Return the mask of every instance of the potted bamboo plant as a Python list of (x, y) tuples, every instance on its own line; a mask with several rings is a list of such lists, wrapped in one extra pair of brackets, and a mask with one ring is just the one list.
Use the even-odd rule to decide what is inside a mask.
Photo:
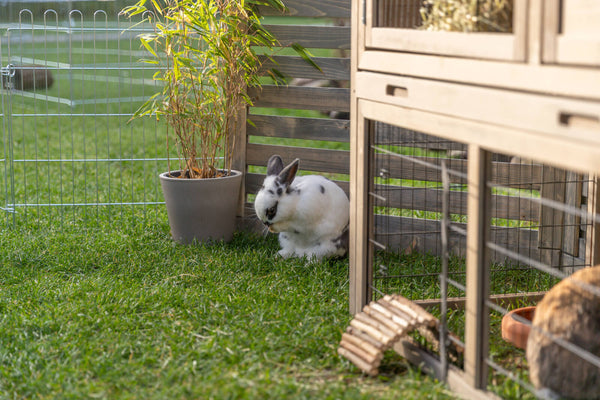
[[(134, 117), (153, 115), (167, 123), (167, 148), (176, 146), (179, 162), (174, 169), (169, 161), (168, 171), (159, 175), (166, 204), (171, 232), (174, 240), (183, 243), (211, 240), (230, 240), (234, 231), (242, 173), (231, 168), (235, 149), (236, 129), (247, 121), (240, 111), (252, 103), (246, 92), (247, 86), (260, 86), (258, 71), (262, 67), (255, 48), (272, 49), (277, 41), (261, 24), (261, 19), (256, 10), (258, 5), (270, 6), (283, 11), (285, 6), (278, 0), (141, 0), (121, 12), (127, 16), (143, 15), (143, 22), (150, 22), (154, 28), (153, 32), (140, 36), (141, 44), (153, 56), (144, 62), (156, 65), (155, 80), (161, 83), (160, 88), (136, 113)], [(277, 78), (277, 71), (271, 71), (272, 77)]]

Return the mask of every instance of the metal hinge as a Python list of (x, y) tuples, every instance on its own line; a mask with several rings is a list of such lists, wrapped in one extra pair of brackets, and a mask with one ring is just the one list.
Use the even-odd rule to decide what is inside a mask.
[(9, 90), (13, 88), (14, 84), (13, 79), (15, 75), (16, 71), (16, 69), (14, 65), (13, 64), (9, 64), (5, 67), (0, 67), (0, 74), (2, 85), (3, 88), (9, 89)]

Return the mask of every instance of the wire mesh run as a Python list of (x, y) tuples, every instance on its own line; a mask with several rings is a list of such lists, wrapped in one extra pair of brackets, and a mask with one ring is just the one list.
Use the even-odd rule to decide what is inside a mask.
[[(469, 194), (467, 176), (469, 159), (466, 145), (400, 127), (370, 122), (370, 184), (369, 195), (370, 225), (369, 290), (374, 300), (389, 294), (399, 294), (427, 307), (442, 321), (442, 331), (451, 332), (443, 341), (465, 349), (466, 256), (467, 208)], [(528, 391), (544, 396), (530, 381), (530, 372), (524, 349), (517, 348), (502, 338), (502, 319), (514, 308), (536, 305), (549, 290), (576, 271), (590, 266), (591, 230), (600, 219), (590, 207), (596, 182), (583, 174), (565, 170), (504, 154), (491, 154), (491, 180), (485, 184), (491, 195), (490, 208), (485, 212), (489, 219), (490, 235), (487, 245), (490, 257), (488, 291), (485, 301), (489, 314), (489, 352), (484, 364), (491, 368), (488, 381), (490, 389), (504, 396), (506, 391), (517, 397)], [(570, 355), (583, 358), (591, 367), (600, 366), (595, 350), (580, 343), (561, 344), (559, 339), (549, 339), (560, 347), (568, 347)], [(591, 297), (600, 292), (597, 284), (583, 284)], [(462, 359), (454, 357), (452, 363), (462, 368)], [(444, 352), (441, 357), (443, 363), (448, 362)]]
[(156, 67), (139, 62), (148, 55), (140, 46), (138, 35), (153, 29), (148, 25), (136, 25), (138, 21), (121, 20), (120, 16), (102, 11), (85, 14), (76, 10), (64, 15), (50, 9), (35, 17), (29, 9), (19, 12), (19, 20), (0, 30), (0, 64), (2, 71), (1, 99), (3, 152), (2, 163), (2, 206), (7, 224), (63, 225), (109, 219), (125, 215), (143, 219), (157, 212), (156, 205), (164, 203), (158, 185), (158, 173), (166, 170), (170, 156), (165, 149), (164, 127), (150, 118), (130, 120), (139, 106), (157, 91), (153, 77)]
[(415, 29), (434, 31), (474, 32), (487, 32), (508, 33), (512, 32), (514, 0), (480, 0), (476, 1), (468, 0), (376, 0), (374, 4), (374, 26), (390, 28)]

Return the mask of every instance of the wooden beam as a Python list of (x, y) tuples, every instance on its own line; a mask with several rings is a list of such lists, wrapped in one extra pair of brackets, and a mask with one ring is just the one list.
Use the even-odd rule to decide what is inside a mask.
[[(587, 266), (592, 266), (600, 264), (600, 224), (588, 221), (588, 225), (586, 227), (586, 243), (585, 262)], [(598, 215), (600, 212), (600, 178), (597, 176), (590, 176), (590, 180), (587, 191), (587, 212), (591, 215)]]
[(255, 107), (283, 108), (326, 111), (349, 111), (350, 97), (350, 90), (345, 88), (309, 87), (287, 86), (263, 85), (261, 89), (255, 88), (249, 88), (248, 93)]
[(260, 14), (266, 16), (283, 16), (306, 17), (350, 18), (350, 10), (351, 8), (349, 0), (329, 0), (325, 1), (319, 0), (286, 0), (285, 5), (287, 8), (287, 12), (283, 13), (278, 12), (269, 7), (259, 7)]
[(352, 109), (357, 113), (357, 117), (352, 119), (351, 131), (350, 176), (351, 174), (350, 195), (349, 260), (350, 264), (349, 285), (349, 310), (352, 315), (359, 313), (362, 309), (371, 299), (370, 289), (372, 278), (370, 271), (370, 264), (372, 260), (372, 256), (368, 239), (371, 232), (373, 223), (370, 219), (370, 213), (372, 209), (369, 205), (368, 193), (370, 188), (369, 173), (369, 125), (365, 119), (360, 117), (360, 111), (357, 107), (356, 100), (353, 96)]
[(489, 315), (486, 301), (489, 296), (489, 250), (487, 246), (490, 235), (490, 217), (491, 190), (487, 185), (491, 175), (491, 153), (476, 145), (470, 144), (469, 150), (468, 187), (469, 194), (468, 209), (466, 274), (465, 336), (465, 371), (469, 385), (477, 389), (483, 389), (487, 388), (488, 367), (486, 362), (489, 348)]
[[(490, 295), (489, 299), (492, 303), (500, 305), (504, 307), (511, 306), (518, 304), (524, 300), (530, 303), (536, 303), (542, 299), (546, 292), (527, 292), (525, 293), (516, 293), (506, 294)], [(451, 297), (446, 300), (448, 308), (457, 310), (464, 309), (467, 298), (465, 297)], [(426, 299), (422, 300), (414, 300), (415, 304), (427, 309), (435, 308), (441, 306), (442, 300), (440, 299)]]
[(276, 69), (287, 77), (326, 80), (350, 80), (350, 60), (347, 58), (321, 57), (313, 57), (312, 59), (322, 70), (317, 69), (298, 56), (275, 56), (270, 59), (265, 56), (261, 56), (260, 59), (262, 63), (260, 72), (264, 75), (271, 69)]
[(304, 147), (297, 147), (248, 143), (247, 148), (247, 165), (265, 166), (270, 156), (274, 154), (278, 154), (283, 158), (286, 163), (291, 161), (296, 158), (300, 158), (300, 169), (307, 171), (324, 172), (340, 174), (349, 174), (350, 155), (348, 151), (340, 150), (320, 149), (316, 149)]
[[(542, 206), (540, 209), (540, 223), (538, 241), (538, 247), (540, 248), (541, 260), (544, 264), (554, 267), (560, 267), (562, 244), (565, 229), (564, 224), (564, 212), (549, 206)], [(541, 197), (547, 199), (561, 203), (565, 203), (565, 183), (566, 171), (564, 170), (548, 166), (544, 166), (542, 170), (542, 186), (540, 192)]]
[(349, 142), (350, 120), (316, 118), (294, 117), (252, 114), (247, 117), (251, 123), (246, 128), (248, 135), (282, 138), (344, 142)]
[(265, 29), (278, 39), (280, 46), (285, 47), (290, 46), (293, 44), (298, 44), (306, 48), (344, 49), (350, 49), (350, 27), (332, 26), (296, 25), (268, 25), (264, 24)]

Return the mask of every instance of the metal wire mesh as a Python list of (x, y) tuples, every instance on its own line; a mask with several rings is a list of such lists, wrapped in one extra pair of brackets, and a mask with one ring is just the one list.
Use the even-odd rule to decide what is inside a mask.
[(135, 215), (135, 220), (156, 213), (155, 205), (164, 203), (158, 185), (158, 173), (167, 169), (163, 127), (150, 118), (130, 120), (136, 110), (156, 89), (152, 76), (157, 70), (138, 61), (147, 55), (140, 47), (137, 35), (152, 29), (147, 25), (135, 25), (137, 21), (122, 20), (118, 15), (99, 11), (86, 14), (73, 9), (66, 16), (49, 9), (40, 17), (27, 10), (21, 10), (18, 22), (8, 24), (0, 33), (0, 64), (3, 68), (1, 96), (3, 155), (2, 206), (7, 224), (67, 225)]
[[(465, 145), (399, 127), (372, 122), (370, 140), (370, 181), (369, 206), (372, 213), (369, 237), (372, 261), (370, 290), (374, 298), (396, 293), (430, 307), (452, 334), (445, 339), (464, 347), (466, 279), (465, 265), (467, 220), (467, 175), (468, 157)], [(536, 392), (528, 380), (528, 366), (523, 350), (513, 348), (501, 339), (500, 324), (502, 317), (515, 307), (536, 304), (546, 291), (578, 269), (591, 266), (586, 256), (586, 234), (593, 224), (600, 222), (600, 216), (587, 212), (588, 190), (594, 184), (587, 176), (503, 154), (494, 154), (492, 158), (492, 179), (486, 185), (491, 192), (491, 208), (488, 212), (491, 227), (489, 247), (491, 257), (488, 306), (490, 311), (490, 353), (486, 361), (492, 372), (488, 382), (497, 389), (506, 379), (516, 382), (523, 389)], [(576, 346), (565, 344), (575, 353), (595, 365), (598, 356)], [(600, 294), (600, 287), (590, 288)]]

